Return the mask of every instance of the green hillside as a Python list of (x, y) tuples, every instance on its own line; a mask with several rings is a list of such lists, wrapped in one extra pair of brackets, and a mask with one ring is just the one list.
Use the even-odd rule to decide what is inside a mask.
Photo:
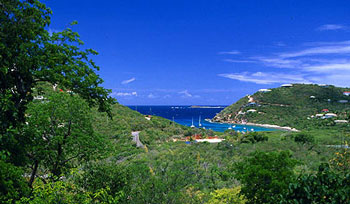
[[(282, 126), (289, 126), (302, 129), (305, 129), (317, 126), (318, 127), (330, 126), (334, 125), (334, 120), (347, 119), (350, 111), (350, 103), (341, 103), (340, 100), (350, 100), (350, 96), (343, 95), (343, 91), (348, 91), (349, 89), (332, 86), (321, 86), (310, 84), (293, 84), (293, 87), (285, 87), (275, 88), (268, 92), (257, 92), (250, 96), (244, 97), (235, 103), (229, 106), (216, 115), (214, 119), (215, 121), (226, 122), (234, 122), (236, 123), (247, 122), (263, 124), (272, 124)], [(322, 119), (314, 117), (317, 114), (321, 114), (323, 109), (328, 109), (330, 113), (334, 113), (338, 116), (331, 119)], [(256, 112), (250, 112), (247, 110), (256, 110)], [(251, 99), (249, 103), (249, 98)]]

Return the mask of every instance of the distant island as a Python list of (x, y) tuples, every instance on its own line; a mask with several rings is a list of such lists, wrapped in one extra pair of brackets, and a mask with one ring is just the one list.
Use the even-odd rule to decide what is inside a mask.
[(205, 106), (194, 105), (190, 106), (190, 108), (224, 108), (227, 106)]

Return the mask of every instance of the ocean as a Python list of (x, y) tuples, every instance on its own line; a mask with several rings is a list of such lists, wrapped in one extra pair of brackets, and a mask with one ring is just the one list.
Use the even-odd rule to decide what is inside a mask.
[[(188, 106), (128, 106), (128, 107), (141, 113), (145, 115), (154, 115), (163, 117), (168, 119), (173, 120), (177, 123), (187, 126), (191, 126), (193, 120), (193, 125), (198, 128), (199, 127), (209, 129), (216, 131), (223, 132), (231, 126), (234, 130), (242, 132), (250, 131), (272, 131), (275, 129), (272, 129), (261, 127), (245, 125), (233, 125), (222, 123), (212, 123), (204, 119), (210, 119), (214, 117), (218, 113), (226, 107), (224, 106), (207, 106), (199, 108)], [(199, 126), (199, 119), (201, 124), (203, 126)]]

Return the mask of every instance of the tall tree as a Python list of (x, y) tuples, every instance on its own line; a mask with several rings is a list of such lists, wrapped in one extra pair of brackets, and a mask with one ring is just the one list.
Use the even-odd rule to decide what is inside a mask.
[(64, 174), (72, 167), (79, 165), (83, 162), (97, 157), (103, 153), (106, 146), (106, 141), (102, 135), (97, 135), (94, 131), (92, 125), (92, 114), (86, 102), (77, 95), (71, 95), (67, 93), (58, 91), (52, 94), (43, 100), (37, 100), (29, 104), (27, 112), (28, 117), (27, 124), (24, 129), (25, 134), (32, 138), (29, 142), (31, 147), (27, 152), (32, 162), (32, 170), (30, 182), (32, 184), (39, 168), (43, 174), (51, 173), (56, 178)]
[(11, 153), (12, 162), (16, 164), (20, 164), (25, 154), (21, 147), (26, 143), (28, 138), (23, 137), (20, 130), (25, 121), (25, 111), (28, 103), (33, 100), (32, 93), (33, 87), (39, 82), (45, 81), (65, 87), (75, 92), (88, 101), (89, 105), (99, 105), (99, 110), (109, 112), (110, 108), (109, 104), (115, 100), (108, 96), (110, 92), (99, 85), (104, 81), (94, 72), (100, 69), (88, 56), (98, 53), (92, 49), (82, 50), (78, 47), (84, 43), (80, 40), (78, 33), (74, 32), (69, 28), (61, 32), (51, 34), (46, 30), (50, 24), (51, 14), (51, 10), (37, 0), (1, 0), (0, 3), (0, 148)]

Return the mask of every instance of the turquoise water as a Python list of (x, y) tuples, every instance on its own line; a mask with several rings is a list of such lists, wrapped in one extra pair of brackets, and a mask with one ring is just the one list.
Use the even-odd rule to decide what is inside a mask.
[[(233, 130), (240, 131), (245, 131), (243, 132), (250, 131), (272, 131), (276, 129), (274, 129), (245, 125), (232, 125), (228, 124), (212, 123), (204, 120), (206, 119), (210, 119), (214, 117), (218, 113), (226, 107), (224, 106), (211, 106), (207, 108), (192, 108), (189, 106), (129, 106), (130, 109), (136, 110), (142, 114), (149, 115), (155, 115), (163, 117), (176, 122), (182, 125), (188, 126), (192, 126), (192, 118), (193, 120), (193, 125), (198, 128), (199, 127), (209, 129), (216, 131), (223, 132), (231, 126)], [(201, 126), (199, 126), (199, 118), (201, 118)]]

